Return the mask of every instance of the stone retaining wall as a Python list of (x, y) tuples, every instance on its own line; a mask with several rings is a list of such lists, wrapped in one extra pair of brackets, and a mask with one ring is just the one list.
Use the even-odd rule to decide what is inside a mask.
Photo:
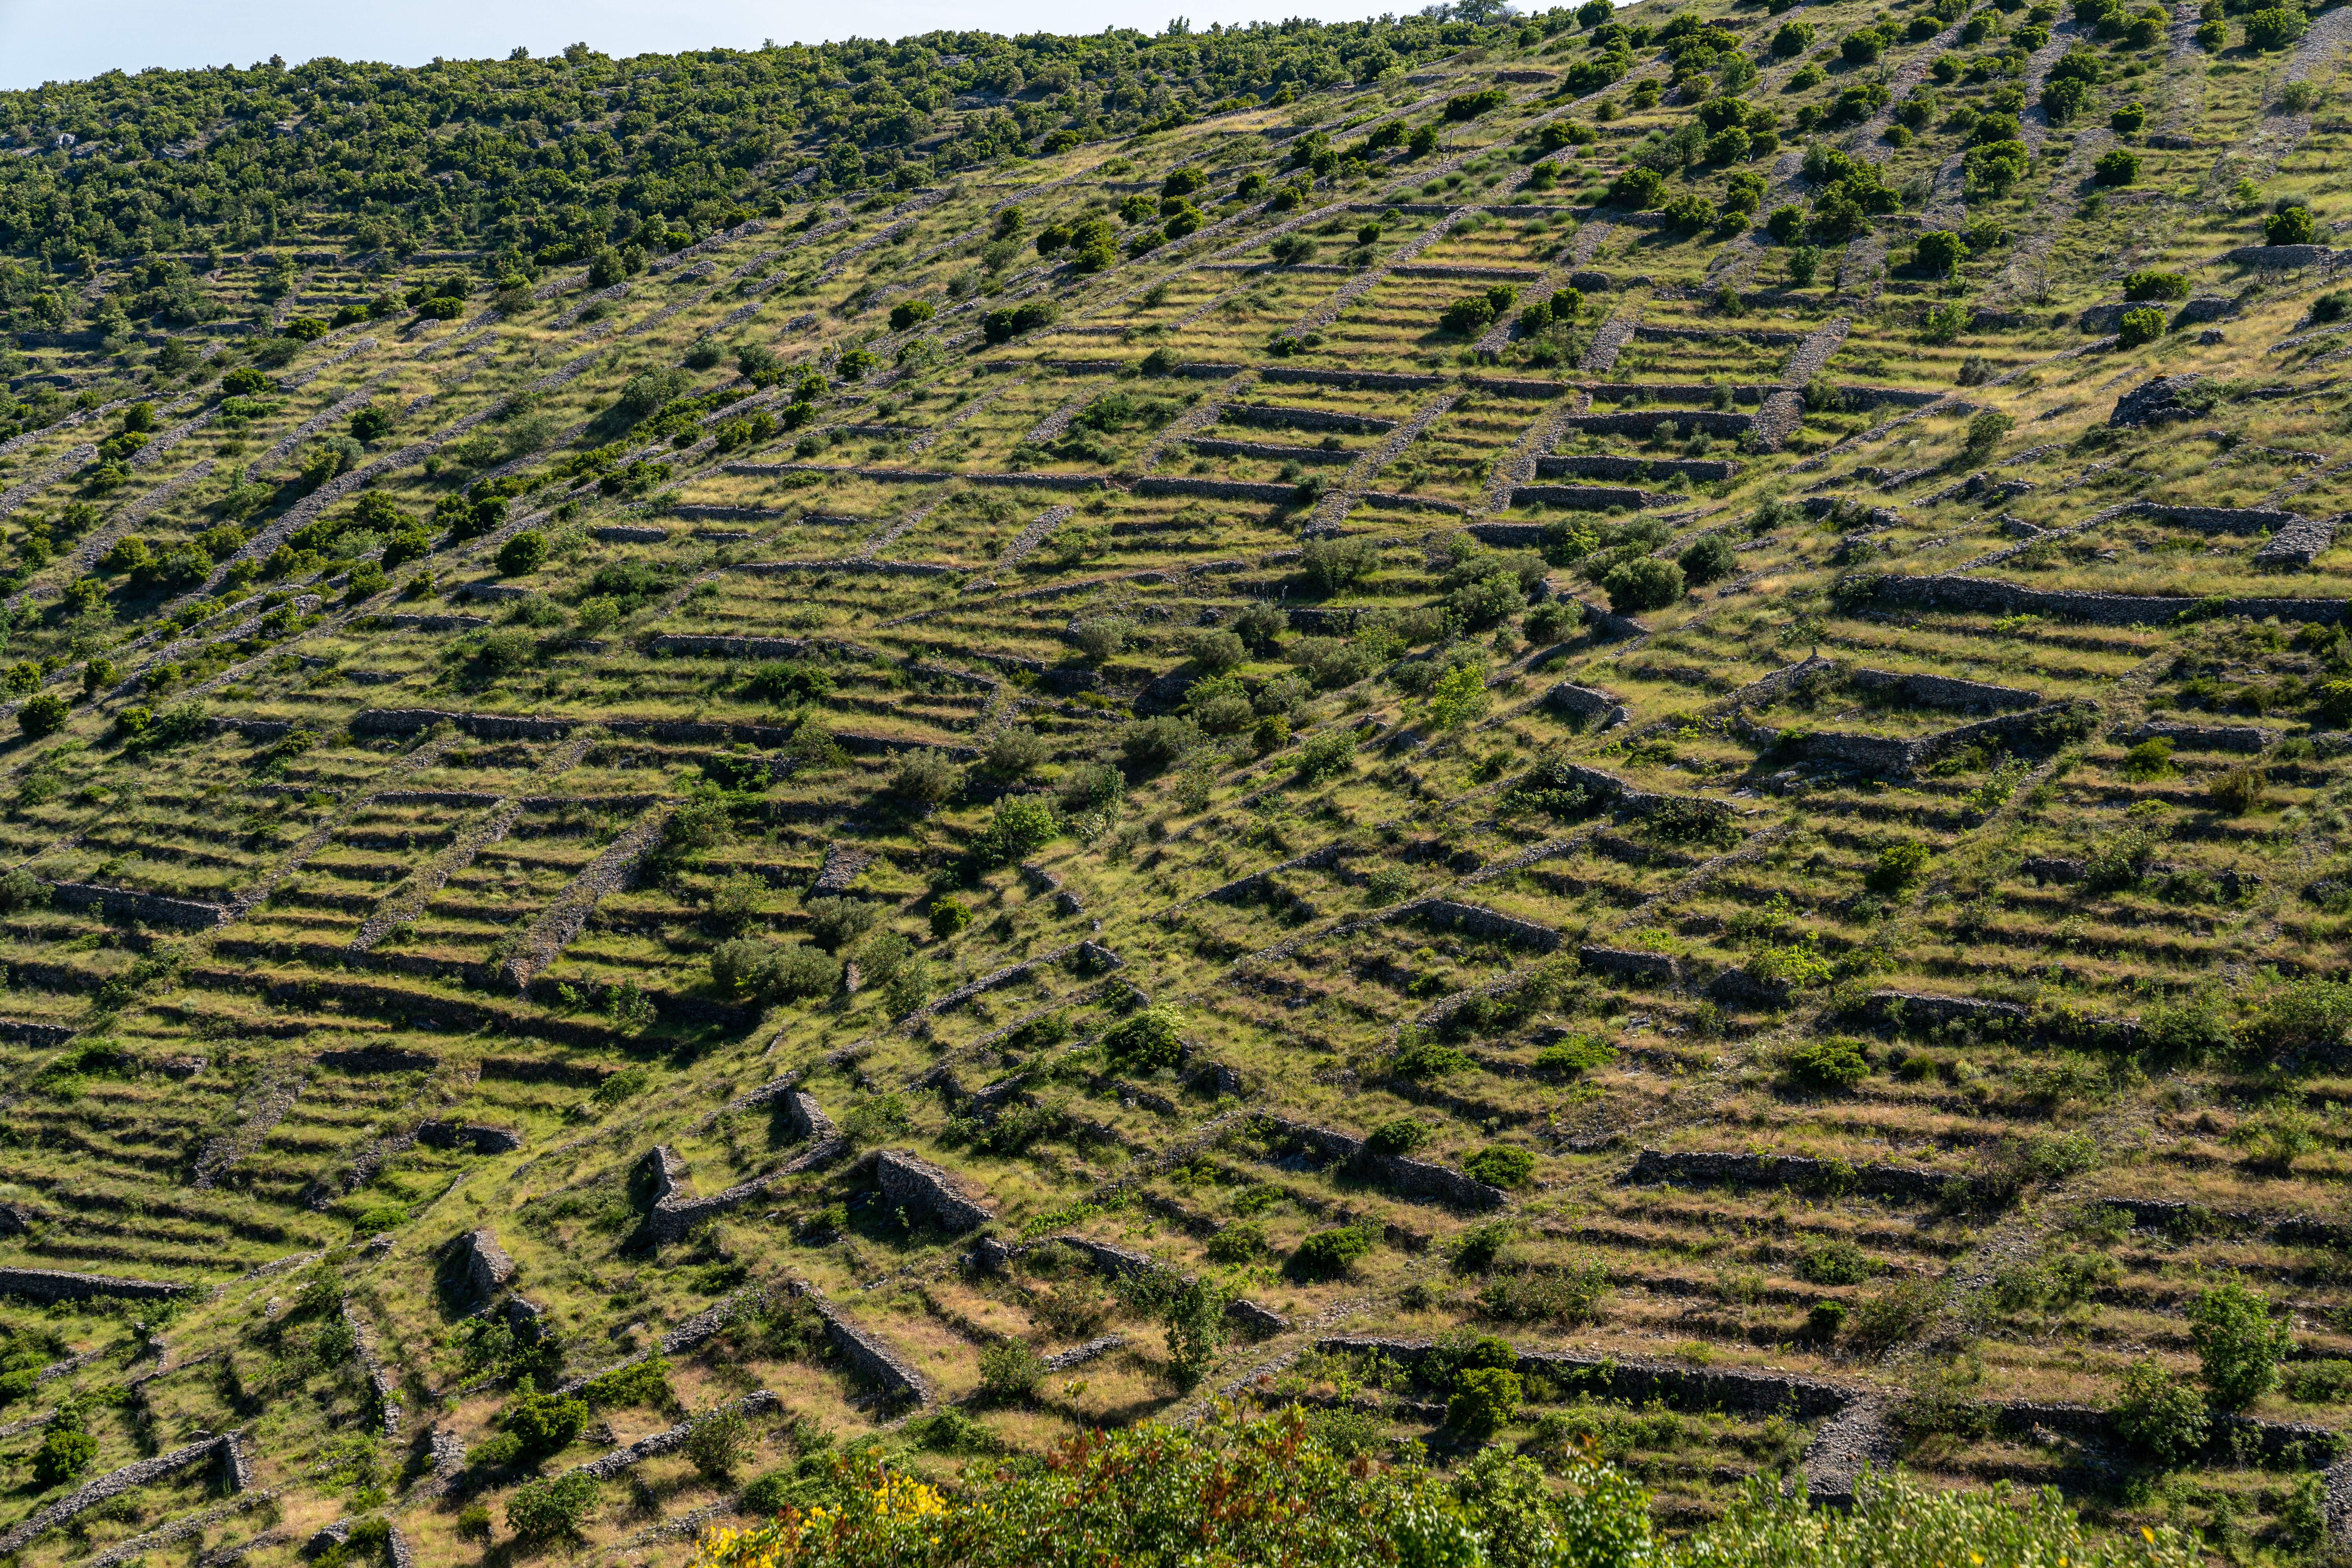
[(911, 1222), (928, 1221), (952, 1234), (973, 1230), (995, 1218), (993, 1205), (965, 1194), (949, 1172), (902, 1151), (882, 1150), (875, 1155), (875, 1174), (885, 1201), (895, 1209), (903, 1209)]
[[(43, 1508), (0, 1535), (0, 1556), (14, 1554), (40, 1534), (130, 1490), (203, 1463), (223, 1463), (223, 1453), (238, 1454), (238, 1433), (231, 1432), (178, 1448), (117, 1470)], [(243, 1468), (240, 1460), (231, 1460), (229, 1474), (233, 1482)]]
[(810, 1302), (824, 1323), (829, 1342), (855, 1373), (879, 1385), (886, 1400), (894, 1402), (910, 1400), (919, 1405), (929, 1405), (933, 1395), (928, 1381), (908, 1362), (885, 1342), (841, 1315), (814, 1287), (796, 1280), (792, 1288), (794, 1293)]
[(1396, 421), (1310, 408), (1275, 405), (1231, 404), (1222, 411), (1221, 418), (1225, 423), (1271, 428), (1289, 428), (1360, 434), (1386, 434), (1395, 428)]
[(1442, 899), (1429, 899), (1403, 906), (1393, 912), (1390, 919), (1411, 917), (1547, 953), (1559, 948), (1560, 938), (1558, 931), (1534, 921), (1515, 918), (1485, 907)]
[(2178, 747), (2200, 750), (2252, 752), (2263, 752), (2278, 737), (2274, 731), (2253, 726), (2203, 726), (2167, 721), (2149, 721), (2117, 738), (2133, 742), (2155, 739), (2168, 739)]
[(1512, 487), (1507, 504), (1513, 508), (1539, 505), (1582, 510), (1638, 510), (1663, 505), (1675, 499), (1625, 487), (1537, 484)]
[(1402, 1196), (1432, 1198), (1452, 1205), (1477, 1210), (1501, 1207), (1508, 1196), (1499, 1188), (1433, 1163), (1372, 1152), (1363, 1138), (1264, 1113), (1255, 1119), (1262, 1131), (1305, 1146), (1325, 1160), (1339, 1163)]
[(1186, 444), (1198, 455), (1207, 457), (1226, 457), (1323, 465), (1344, 465), (1353, 462), (1359, 454), (1349, 450), (1234, 440), (1196, 436), (1186, 437)]
[(204, 930), (228, 922), (228, 910), (220, 904), (84, 883), (58, 882), (48, 884), (52, 903), (65, 908), (99, 910), (103, 917), (111, 920), (135, 920), (149, 923)]
[(73, 1272), (7, 1268), (0, 1269), (0, 1295), (13, 1295), (45, 1302), (108, 1299), (136, 1300), (163, 1300), (193, 1292), (198, 1288), (191, 1284), (143, 1280)]
[(1732, 460), (1672, 458), (1647, 459), (1616, 456), (1539, 457), (1535, 471), (1538, 479), (1577, 477), (1629, 481), (1659, 480), (1679, 475), (1698, 483), (1735, 479), (1741, 465)]
[(698, 1425), (717, 1415), (729, 1412), (748, 1416), (780, 1408), (782, 1401), (772, 1392), (759, 1390), (720, 1406), (700, 1417), (647, 1436), (572, 1468), (568, 1474), (583, 1475), (599, 1481), (625, 1472), (648, 1459), (681, 1447)]
[(1281, 504), (1303, 501), (1307, 499), (1298, 485), (1275, 482), (1149, 476), (1136, 479), (1131, 492), (1139, 497), (1181, 496)]
[(1879, 1164), (1857, 1166), (1816, 1158), (1712, 1152), (1664, 1152), (1644, 1148), (1622, 1179), (1628, 1184), (1683, 1184), (1705, 1186), (1777, 1187), (1831, 1194), (1853, 1193), (1907, 1200), (1934, 1201), (1956, 1175), (1927, 1169)]
[(2022, 1027), (2029, 1017), (2026, 1008), (2014, 1004), (1962, 997), (1908, 993), (1889, 990), (1873, 993), (1865, 998), (1857, 1016), (1876, 1026), (1894, 1027), (1922, 1021), (1932, 1024), (1950, 1022), (1991, 1023), (2005, 1027)]
[(2039, 694), (2022, 689), (1931, 674), (1892, 672), (1861, 668), (1846, 674), (1847, 684), (1861, 690), (1890, 695), (1914, 705), (1973, 711), (2000, 711), (2040, 707), (2045, 700)]
[(1669, 955), (1634, 950), (1621, 950), (1586, 943), (1579, 948), (1580, 963), (1584, 970), (1646, 984), (1677, 984), (1681, 979), (1678, 962)]
[[(1271, 384), (1312, 384), (1366, 389), (1400, 391), (1432, 388), (1444, 384), (1445, 377), (1434, 374), (1334, 371), (1286, 366), (1269, 366), (1259, 369), (1259, 380)], [(1237, 366), (1211, 367), (1219, 377), (1228, 375), (1244, 367)]]
[(1672, 409), (1569, 416), (1560, 422), (1562, 433), (1621, 436), (1648, 440), (1660, 424), (1672, 423), (1684, 434), (1704, 432), (1717, 438), (1736, 439), (1745, 435), (1755, 423), (1758, 416), (1706, 409)]
[(1868, 596), (1880, 603), (1922, 609), (2003, 616), (2028, 613), (2100, 626), (2168, 626), (2190, 614), (2335, 625), (2344, 621), (2352, 600), (2285, 597), (2222, 597), (2208, 600), (2169, 595), (2126, 595), (2074, 590), (2031, 588), (2005, 582), (1951, 574), (1914, 576), (1889, 574), (1867, 584)]

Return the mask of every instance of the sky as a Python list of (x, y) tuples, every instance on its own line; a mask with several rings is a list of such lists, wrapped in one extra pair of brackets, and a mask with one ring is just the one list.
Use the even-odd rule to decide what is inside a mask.
[(579, 40), (613, 56), (717, 47), (756, 48), (765, 40), (811, 43), (855, 37), (892, 38), (950, 27), (1018, 32), (1093, 33), (1116, 25), (1157, 33), (1175, 16), (1186, 16), (1196, 28), (1308, 15), (1328, 23), (1419, 8), (1419, 1), (1311, 0), (991, 0), (981, 5), (941, 0), (857, 0), (854, 3), (760, 4), (751, 0), (509, 0), (494, 5), (449, 0), (0, 0), (0, 88), (18, 89), (121, 69), (254, 64), (276, 53), (291, 64), (320, 56), (419, 66), (436, 58), (504, 58), (518, 44), (541, 56)]

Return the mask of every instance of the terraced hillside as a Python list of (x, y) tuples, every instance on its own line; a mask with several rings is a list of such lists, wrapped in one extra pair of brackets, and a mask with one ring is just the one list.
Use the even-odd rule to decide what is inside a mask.
[(1637, 1474), (1675, 1529), (1714, 1518), (1756, 1473), (1800, 1471), (1818, 1496), (1896, 1459), (1943, 1486), (2053, 1485), (2104, 1523), (2198, 1528), (2217, 1557), (2296, 1561), (2351, 1544), (2352, 801), (2352, 445), (2344, 51), (2352, 12), (1649, 4), (1399, 27), (1412, 72), (1366, 24), (1250, 80), (1008, 80), (929, 109), (929, 161), (841, 164), (817, 123), (688, 217), (632, 213), (638, 247), (411, 249), (290, 202), (234, 257), (22, 257), (99, 313), (171, 274), (189, 322), (20, 336), (5, 466), (9, 738), (0, 773), (2, 1552), (26, 1563), (506, 1561), (562, 1540), (628, 1561), (682, 1561), (701, 1527), (815, 1495), (831, 1453), (875, 1446), (929, 1475), (1097, 1426), (1201, 1418), (1219, 1397), (1304, 1402), (1363, 1452), (1416, 1438), (1444, 1461), (1494, 1436), (1564, 1474), (1588, 1447)]

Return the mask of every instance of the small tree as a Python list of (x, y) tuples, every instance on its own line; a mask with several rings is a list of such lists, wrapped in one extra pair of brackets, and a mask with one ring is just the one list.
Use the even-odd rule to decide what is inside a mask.
[(1702, 585), (1731, 576), (1738, 569), (1737, 552), (1729, 539), (1719, 533), (1711, 533), (1687, 546), (1676, 559), (1689, 585)]
[(2272, 1320), (2268, 1298), (2233, 1279), (2195, 1296), (2188, 1308), (2191, 1341), (2200, 1354), (2203, 1378), (2216, 1405), (2226, 1410), (2243, 1409), (2274, 1387), (2278, 1379), (2277, 1363), (2293, 1346), (2288, 1325)]
[(1603, 577), (1601, 585), (1615, 614), (1627, 615), (1667, 607), (1682, 597), (1685, 586), (1684, 570), (1679, 564), (1643, 556), (1618, 564)]
[(1514, 1419), (1523, 1397), (1523, 1384), (1517, 1372), (1499, 1368), (1476, 1368), (1462, 1373), (1446, 1407), (1448, 1423), (1466, 1436), (1481, 1440), (1491, 1436)]
[(900, 753), (895, 763), (890, 784), (891, 791), (904, 798), (924, 804), (939, 804), (952, 795), (956, 783), (955, 770), (948, 758), (936, 749), (923, 748)]
[(1230, 1299), (1226, 1292), (1204, 1280), (1194, 1278), (1173, 1293), (1165, 1310), (1165, 1338), (1171, 1360), (1171, 1373), (1180, 1387), (1188, 1390), (1196, 1385), (1207, 1373), (1225, 1342), (1225, 1310)]

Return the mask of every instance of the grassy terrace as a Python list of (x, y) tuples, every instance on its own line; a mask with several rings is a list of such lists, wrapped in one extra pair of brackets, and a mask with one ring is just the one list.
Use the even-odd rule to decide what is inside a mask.
[[(1482, 1334), (1664, 1373), (1654, 1402), (1533, 1369), (1499, 1437), (1563, 1476), (1578, 1436), (1638, 1473), (1670, 1526), (1704, 1522), (1763, 1470), (1842, 1480), (1828, 1416), (1707, 1393), (1701, 1372), (1789, 1373), (1855, 1406), (1868, 1447), (1951, 1487), (2051, 1483), (2106, 1523), (2202, 1528), (2217, 1562), (2314, 1562), (2344, 1542), (2314, 1490), (2352, 1422), (2345, 942), (2352, 931), (2347, 544), (2273, 566), (2261, 531), (2206, 531), (2128, 507), (2280, 508), (2324, 524), (2352, 507), (2340, 302), (2326, 274), (2231, 264), (2284, 198), (2346, 216), (2339, 34), (2273, 52), (2101, 43), (2094, 105), (2053, 128), (2008, 41), (2033, 15), (1984, 8), (1988, 37), (1937, 53), (1964, 7), (1897, 4), (1879, 63), (1850, 66), (1838, 45), (1879, 13), (1844, 0), (1792, 12), (1652, 1), (1730, 27), (1780, 150), (1728, 161), (1660, 150), (1720, 97), (1670, 93), (1666, 40), (1643, 37), (1622, 79), (1580, 92), (1591, 30), (1538, 23), (1415, 74), (1328, 87), (896, 191), (761, 201), (761, 223), (593, 302), (578, 264), (548, 265), (528, 307), (431, 254), (375, 272), (335, 233), (280, 235), (302, 280), (279, 299), (274, 254), (230, 257), (203, 286), (231, 314), (320, 315), (414, 282), (472, 279), (460, 318), (355, 322), (257, 367), (268, 389), (222, 400), (265, 337), (190, 330), (216, 363), (137, 369), (159, 433), (208, 416), (110, 489), (68, 454), (116, 431), (113, 414), (0, 454), (20, 604), (8, 630), (9, 697), (67, 700), (0, 748), (1, 1265), (195, 1286), (176, 1299), (0, 1305), (1, 1527), (112, 1469), (236, 1428), (268, 1502), (187, 1469), (32, 1538), (26, 1568), (84, 1561), (191, 1515), (206, 1522), (134, 1556), (247, 1546), (254, 1568), (289, 1568), (319, 1525), (381, 1511), (427, 1564), (520, 1560), (499, 1446), (521, 1377), (552, 1388), (674, 1343), (666, 1397), (610, 1394), (536, 1468), (550, 1477), (759, 1389), (778, 1396), (730, 1457), (671, 1450), (607, 1478), (578, 1520), (583, 1550), (682, 1561), (701, 1524), (763, 1511), (846, 1445), (873, 1442), (929, 1475), (1242, 1391), (1312, 1398), (1332, 1431), (1467, 1454), (1441, 1388), (1319, 1340)], [(2207, 1397), (2193, 1322), (2223, 1281), (2261, 1291), (2281, 1338), (2236, 1432), (2167, 1461), (2109, 1418), (2145, 1362)], [(1877, 165), (1893, 210), (1772, 241), (1773, 208), (1832, 209), (1811, 142)], [(1947, 572), (2015, 590), (2171, 595), (2180, 616), (1921, 598), (1904, 581)], [(2140, 270), (2178, 271), (2207, 315), (2127, 347), (2100, 313)], [(2006, 192), (1963, 173), (1978, 124), (2021, 111), (2040, 152)], [(955, 1226), (877, 1173), (879, 1151), (929, 1162), (986, 1215)], [(1178, 1277), (1237, 1303), (1190, 1363), (1164, 1331)], [(1753, 222), (1681, 223), (1660, 209), (1753, 174), (1768, 186)], [(1996, 729), (1990, 700), (1873, 683), (1864, 670), (2007, 687), (2053, 705)], [(128, 395), (119, 362), (36, 344), (25, 373)], [(922, 1383), (879, 1388), (811, 1315), (817, 1299)], [(651, 1176), (657, 1145), (718, 1207), (671, 1235)], [(1936, 95), (1894, 119), (1835, 111), (1842, 91), (1900, 73)], [(2117, 403), (2159, 375), (2198, 378), (2176, 420), (2115, 424)], [(1315, 172), (1310, 132), (1345, 156), (1389, 115), (1437, 136)], [(79, 1419), (96, 1444), (76, 1477), (37, 1480), (32, 1454)], [(1189, 177), (1205, 234), (1129, 247)], [(485, 1299), (467, 1281), (466, 1237), (488, 1230), (514, 1267)], [(1570, 316), (1514, 324), (1570, 271), (1604, 275)], [(1118, 243), (1092, 270), (1037, 235), (1092, 222)], [(1784, 387), (1803, 405), (1790, 429), (1714, 427)], [(1667, 176), (1646, 210), (1608, 197), (1637, 163)], [(1948, 275), (1914, 264), (1924, 232), (1967, 237)], [(2284, 619), (2211, 613), (2232, 596), (2310, 601)], [(1005, 1348), (1092, 1354), (1024, 1381)], [(842, 1142), (806, 1138), (783, 1087), (805, 1093)], [(1323, 1130), (1440, 1169), (1341, 1156)], [(2098, 185), (2097, 156), (2137, 151), (2132, 184)], [(1151, 1259), (1121, 1274), (1061, 1237)], [(1470, 332), (1445, 314), (1512, 286)], [(388, 1429), (361, 1342), (400, 1405)]]

